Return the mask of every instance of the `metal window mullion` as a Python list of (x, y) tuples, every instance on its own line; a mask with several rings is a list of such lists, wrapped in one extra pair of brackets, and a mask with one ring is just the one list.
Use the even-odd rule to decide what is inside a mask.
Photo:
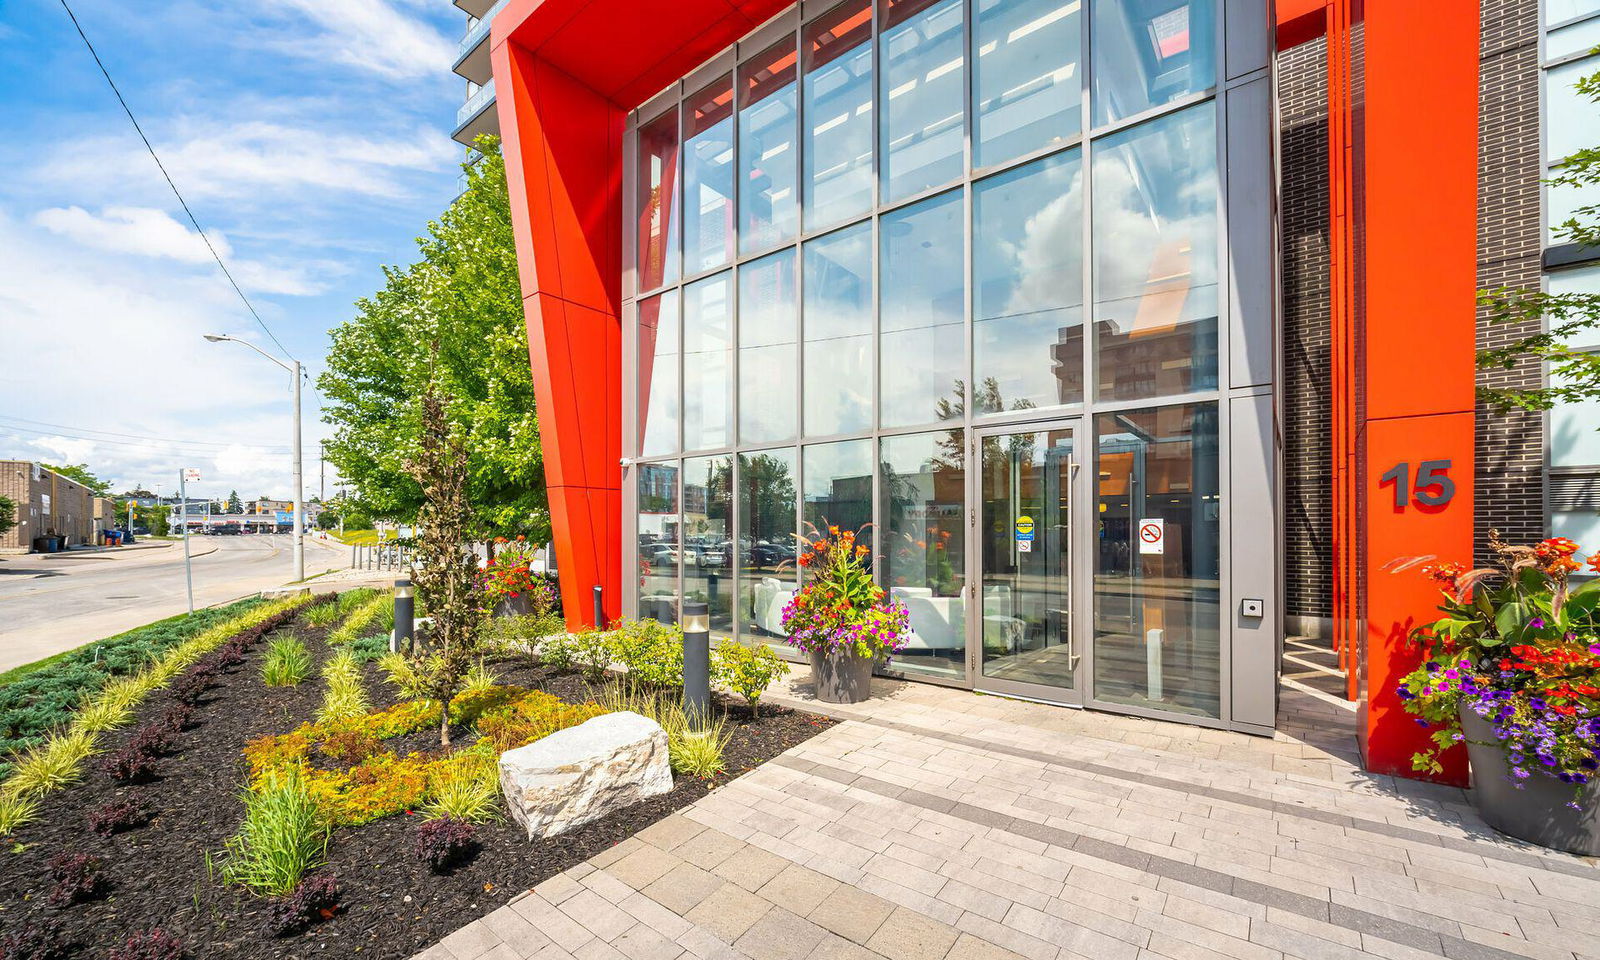
[[(1086, 468), (1084, 512), (1098, 523), (1098, 448), (1095, 416), (1098, 404), (1098, 325), (1096, 321), (1095, 248), (1093, 240), (1094, 142), (1089, 132), (1093, 127), (1094, 0), (1089, 0), (1081, 9), (1084, 17), (1080, 34), (1080, 150), (1079, 157), (1081, 190), (1080, 223), (1082, 305), (1080, 311), (1083, 380), (1082, 391), (1084, 439), (1088, 446), (1080, 452)], [(1073, 682), (1080, 704), (1094, 701), (1095, 631), (1095, 598), (1094, 588), (1098, 551), (1084, 550), (1077, 564), (1069, 568), (1077, 583), (1069, 587), (1078, 601), (1068, 618), (1075, 649), (1080, 651)]]

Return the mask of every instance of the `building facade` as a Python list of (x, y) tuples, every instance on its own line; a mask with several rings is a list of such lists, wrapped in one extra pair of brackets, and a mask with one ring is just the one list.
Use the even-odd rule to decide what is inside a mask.
[(97, 530), (95, 497), (89, 489), (74, 481), (58, 475), (39, 464), (27, 461), (0, 461), (0, 496), (10, 499), (16, 507), (16, 525), (8, 532), (0, 535), (0, 553), (27, 553), (33, 551), (39, 538), (56, 537), (61, 548), (94, 543)]
[(1372, 767), (1404, 773), (1414, 739), (1391, 691), (1408, 658), (1402, 628), (1431, 609), (1429, 589), (1386, 571), (1406, 555), (1483, 556), (1491, 529), (1524, 542), (1552, 532), (1600, 543), (1592, 408), (1506, 416), (1476, 406), (1475, 386), (1542, 383), (1538, 368), (1476, 372), (1474, 351), (1526, 333), (1474, 313), (1479, 286), (1595, 290), (1587, 256), (1551, 232), (1583, 198), (1541, 194), (1540, 177), (1600, 129), (1570, 86), (1588, 69), (1600, 4), (1581, 0), (1490, 0), (1453, 9), (1326, 0), (865, 0), (691, 4), (668, 21), (627, 0), (512, 0), (491, 11), (490, 59), (507, 156), (566, 609), (587, 611), (590, 588), (602, 586), (606, 614), (673, 618), (686, 600), (708, 602), (714, 632), (754, 643), (777, 640), (804, 538), (831, 527), (861, 530), (879, 580), (910, 607), (914, 635), (891, 672), (977, 690), (1263, 733), (1272, 727), (1284, 630), (1327, 637), (1340, 650)]

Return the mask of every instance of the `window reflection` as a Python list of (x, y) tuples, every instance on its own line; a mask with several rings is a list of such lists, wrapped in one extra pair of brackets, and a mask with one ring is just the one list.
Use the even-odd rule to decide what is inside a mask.
[(964, 416), (964, 259), (962, 194), (959, 189), (883, 215), (880, 227), (881, 422), (885, 426), (913, 425)]
[(825, 436), (865, 430), (872, 424), (873, 293), (872, 224), (863, 223), (808, 242), (804, 248), (804, 428), (806, 436)]
[(975, 11), (974, 116), (974, 165), (980, 167), (1003, 163), (1071, 137), (1081, 130), (1082, 77), (1079, 65), (1082, 42), (1081, 0), (977, 0)]
[(904, 198), (960, 177), (964, 163), (964, 41), (962, 0), (882, 0), (882, 62), (880, 101), (884, 106), (880, 151), (885, 201)]
[(739, 437), (743, 443), (763, 443), (793, 438), (796, 433), (797, 315), (795, 252), (790, 248), (742, 266), (739, 272)]
[(783, 610), (793, 597), (797, 576), (796, 485), (798, 458), (794, 448), (739, 454), (739, 533), (737, 541), (739, 572), (740, 634), (744, 640), (787, 637), (781, 625)]
[(740, 84), (739, 141), (740, 166), (739, 187), (741, 252), (747, 253), (764, 249), (794, 237), (798, 229), (796, 48), (792, 37), (771, 47), (741, 67)]
[(1094, 117), (1097, 125), (1108, 124), (1215, 85), (1215, 0), (1091, 0), (1092, 25)]
[(675, 243), (678, 235), (678, 211), (676, 202), (678, 149), (678, 111), (673, 109), (655, 120), (642, 126), (637, 135), (637, 166), (635, 208), (637, 212), (637, 264), (639, 289), (647, 291), (675, 281), (678, 276), (678, 261)]
[[(1100, 700), (1213, 717), (1220, 716), (1220, 654), (1218, 438), (1216, 404), (1197, 404), (1096, 417), (1099, 533), (1095, 583), (1095, 695)], [(1162, 524), (1161, 549), (1141, 548), (1140, 528), (1153, 522)]]
[(873, 464), (872, 441), (863, 439), (811, 445), (804, 448), (803, 529), (807, 537), (816, 536), (832, 527), (856, 532), (860, 543), (872, 546), (871, 531), (867, 529), (872, 520), (873, 500)]
[(1217, 383), (1218, 247), (1217, 220), (1218, 194), (1214, 107), (1207, 103), (1142, 124), (1099, 141), (1093, 155), (1094, 196), (1093, 201), (1095, 307), (1099, 392), (1101, 399), (1139, 399), (1215, 388)]
[(1082, 168), (1078, 150), (1054, 155), (983, 181), (974, 187), (973, 237), (975, 414), (982, 414), (1082, 402), (1083, 394)]
[(679, 338), (678, 294), (676, 290), (638, 302), (638, 325), (639, 450), (643, 457), (675, 452), (678, 448), (679, 401)]
[(683, 596), (686, 601), (707, 602), (713, 638), (732, 636), (733, 625), (732, 543), (731, 539), (732, 481), (731, 458), (727, 455), (684, 460), (682, 531)]
[(666, 623), (677, 623), (679, 608), (678, 580), (680, 551), (679, 535), (680, 523), (678, 489), (679, 467), (674, 464), (640, 464), (637, 468), (637, 505), (636, 524), (638, 552), (639, 617)]
[(684, 353), (683, 445), (686, 450), (715, 448), (731, 445), (731, 364), (732, 344), (731, 311), (732, 287), (730, 274), (724, 272), (683, 287)]
[(733, 195), (733, 94), (731, 75), (722, 78), (685, 101), (684, 149), (686, 161), (684, 180), (684, 249), (685, 271), (690, 274), (713, 268), (731, 260), (734, 252)]
[(934, 433), (882, 438), (880, 461), (883, 584), (909, 608), (912, 634), (904, 651), (896, 655), (895, 666), (908, 673), (962, 676), (965, 672), (966, 624), (964, 607), (965, 495), (964, 432), (958, 429)]
[(805, 57), (803, 88), (805, 123), (805, 215), (808, 232), (868, 211), (873, 201), (872, 24), (870, 0), (846, 0), (804, 28), (802, 50)]

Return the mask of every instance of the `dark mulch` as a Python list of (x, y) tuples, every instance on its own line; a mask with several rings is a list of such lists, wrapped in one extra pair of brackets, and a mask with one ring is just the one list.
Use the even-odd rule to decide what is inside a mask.
[[(413, 857), (413, 832), (419, 818), (403, 815), (334, 833), (327, 868), (337, 875), (341, 891), (339, 912), (299, 935), (275, 940), (266, 933), (266, 903), (219, 881), (223, 843), (239, 826), (244, 768), (239, 751), (251, 738), (288, 731), (312, 717), (321, 700), (322, 684), (317, 678), (292, 688), (267, 688), (259, 677), (264, 642), (195, 709), (196, 726), (179, 736), (177, 754), (161, 761), (155, 782), (124, 787), (91, 766), (81, 785), (50, 795), (43, 813), (0, 850), (0, 931), (19, 929), (27, 920), (59, 922), (81, 958), (102, 957), (132, 931), (159, 926), (179, 936), (195, 958), (408, 957), (542, 880), (595, 855), (747, 770), (822, 731), (834, 721), (804, 713), (767, 707), (754, 723), (742, 704), (724, 704), (733, 732), (725, 773), (708, 782), (677, 775), (674, 790), (550, 841), (529, 842), (510, 821), (480, 826), (478, 855), (446, 877), (434, 875)], [(50, 857), (63, 852), (86, 852), (103, 857), (112, 886), (109, 898), (60, 909), (48, 907)], [(559, 674), (520, 658), (495, 665), (502, 682), (538, 688), (572, 701), (584, 698), (589, 686), (575, 674)], [(87, 831), (88, 811), (129, 796), (143, 800), (156, 812), (152, 824), (105, 839)], [(299, 625), (293, 628), (320, 659), (327, 654), (326, 629)], [(390, 690), (370, 664), (368, 686), (378, 707), (392, 702)], [(393, 748), (437, 748), (436, 732), (391, 741)], [(161, 715), (170, 699), (161, 691), (139, 711), (141, 721)], [(122, 745), (138, 723), (109, 738), (108, 749)]]

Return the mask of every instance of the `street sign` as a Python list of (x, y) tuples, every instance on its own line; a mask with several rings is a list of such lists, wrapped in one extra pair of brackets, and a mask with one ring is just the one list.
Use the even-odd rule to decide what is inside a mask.
[(194, 469), (185, 469), (183, 473), (183, 478), (185, 483), (190, 482), (197, 482), (201, 480), (201, 476), (199, 471)]
[(1143, 519), (1138, 524), (1139, 553), (1145, 555), (1160, 555), (1165, 553), (1165, 538), (1164, 519)]

